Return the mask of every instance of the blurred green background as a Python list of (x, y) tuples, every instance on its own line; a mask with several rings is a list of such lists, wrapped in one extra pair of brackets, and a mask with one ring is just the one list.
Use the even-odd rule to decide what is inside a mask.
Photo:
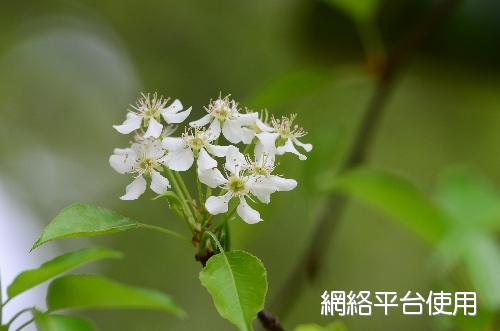
[[(62, 207), (74, 202), (88, 202), (107, 207), (136, 219), (184, 231), (182, 222), (176, 219), (166, 205), (151, 200), (151, 192), (138, 201), (125, 202), (118, 200), (130, 178), (116, 174), (107, 163), (113, 148), (126, 146), (129, 139), (115, 132), (110, 126), (122, 122), (127, 107), (143, 90), (178, 98), (194, 108), (193, 120), (202, 114), (202, 107), (219, 94), (230, 94), (242, 104), (258, 109), (266, 107), (275, 114), (298, 113), (301, 124), (310, 132), (304, 140), (315, 145), (307, 161), (300, 162), (287, 155), (282, 162), (282, 173), (299, 181), (299, 190), (273, 196), (273, 202), (261, 210), (266, 221), (254, 226), (232, 223), (234, 248), (243, 248), (260, 257), (268, 269), (270, 285), (268, 300), (273, 297), (302, 253), (325, 200), (316, 185), (336, 167), (350, 145), (355, 130), (373, 92), (374, 80), (373, 68), (367, 64), (363, 43), (356, 26), (343, 9), (321, 0), (229, 1), (165, 1), (25, 0), (0, 3), (0, 186), (4, 199), (0, 206), (0, 241), (14, 240), (11, 228), (26, 226), (19, 220), (7, 218), (6, 209), (14, 200), (43, 227)], [(464, 0), (443, 27), (431, 36), (400, 77), (375, 136), (369, 165), (405, 176), (425, 192), (432, 193), (442, 171), (451, 165), (466, 164), (500, 186), (500, 38), (500, 4), (497, 0)], [(329, 323), (331, 319), (320, 316), (320, 294), (325, 290), (384, 290), (429, 292), (438, 280), (431, 259), (434, 252), (418, 236), (357, 200), (352, 202), (328, 248), (325, 268), (317, 282), (307, 287), (284, 322), (289, 328), (303, 322)], [(131, 284), (160, 289), (173, 295), (191, 316), (186, 320), (151, 312), (103, 312), (89, 314), (101, 330), (147, 331), (174, 330), (233, 330), (232, 326), (218, 315), (206, 290), (198, 282), (199, 265), (193, 259), (194, 249), (159, 235), (141, 231), (83, 241), (71, 241), (60, 244), (60, 250), (96, 244), (125, 251), (125, 260), (99, 264), (99, 272)], [(435, 2), (419, 0), (381, 0), (374, 24), (379, 27), (382, 40), (389, 52), (404, 39), (422, 16), (429, 12)], [(393, 315), (387, 317), (377, 315), (370, 318), (344, 318), (349, 330), (447, 330), (436, 318)], [(23, 259), (30, 246), (9, 253)], [(32, 243), (40, 229), (23, 234)]]

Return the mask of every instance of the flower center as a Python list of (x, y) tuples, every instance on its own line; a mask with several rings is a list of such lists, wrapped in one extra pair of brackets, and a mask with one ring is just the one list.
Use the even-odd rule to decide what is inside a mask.
[(143, 158), (139, 163), (139, 168), (144, 171), (144, 173), (148, 174), (154, 169), (158, 166), (158, 165), (157, 161), (151, 158), (145, 157), (147, 158)]
[(224, 121), (230, 118), (230, 112), (227, 106), (223, 104), (221, 104), (221, 105), (213, 110), (212, 115), (216, 118), (221, 121)]
[(270, 175), (269, 171), (264, 167), (259, 167), (261, 166), (254, 165), (252, 171), (255, 175), (265, 176), (266, 177)]
[(156, 119), (160, 117), (161, 113), (161, 112), (158, 108), (154, 107), (150, 107), (144, 112), (144, 116), (150, 118), (154, 118)]
[(242, 195), (246, 193), (247, 189), (245, 181), (240, 178), (235, 176), (231, 176), (228, 180), (228, 190), (235, 195)]
[(289, 117), (283, 117), (280, 119), (273, 118), (272, 123), (274, 128), (279, 135), (279, 136), (276, 142), (277, 146), (281, 146), (285, 144), (286, 141), (290, 138), (299, 138), (304, 136), (308, 133), (296, 124), (294, 125), (293, 123), (296, 117), (296, 114), (294, 114)]
[(200, 137), (196, 137), (196, 136), (187, 141), (188, 146), (189, 146), (194, 150), (199, 150), (204, 147), (206, 143), (204, 139)]

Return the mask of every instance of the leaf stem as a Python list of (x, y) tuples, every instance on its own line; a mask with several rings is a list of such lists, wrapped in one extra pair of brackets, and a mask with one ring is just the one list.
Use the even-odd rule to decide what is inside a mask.
[(7, 305), (11, 300), (11, 298), (7, 298), (9, 299), (6, 299), (4, 303), (0, 303), (0, 309), (1, 309)]
[(209, 232), (208, 230), (204, 232), (213, 238), (212, 239), (215, 241), (217, 247), (218, 247), (221, 252), (222, 253), (224, 254), (225, 252), (222, 246), (217, 238), (217, 236), (210, 231)]
[(163, 233), (181, 240), (185, 241), (190, 242), (190, 239), (181, 234), (178, 233), (169, 229), (149, 224), (141, 223), (139, 223), (139, 227), (146, 229), (152, 230)]

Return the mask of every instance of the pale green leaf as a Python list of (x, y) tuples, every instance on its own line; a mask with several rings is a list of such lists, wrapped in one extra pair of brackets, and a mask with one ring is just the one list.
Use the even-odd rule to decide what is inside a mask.
[(86, 236), (92, 236), (117, 232), (124, 231), (138, 227), (138, 223), (131, 219), (121, 215), (115, 212), (104, 208), (83, 204), (74, 204), (63, 209), (51, 222), (45, 229), (41, 236), (35, 243), (32, 250), (47, 242), (59, 239)]
[(242, 331), (247, 331), (252, 330), (252, 322), (256, 317), (258, 312), (263, 309), (267, 290), (267, 275), (265, 267), (258, 258), (244, 251), (229, 251), (231, 252), (217, 254), (209, 259), (206, 266), (200, 273), (199, 277), (203, 286), (207, 288), (213, 299), (216, 307), (220, 315), (234, 324)]
[(468, 246), (464, 253), (464, 262), (470, 277), (474, 286), (478, 291), (478, 295), (488, 308), (495, 310), (500, 308), (500, 250), (495, 238), (484, 234), (469, 235), (467, 242), (462, 242), (459, 244)]
[(93, 331), (94, 329), (92, 325), (87, 321), (83, 319), (71, 316), (62, 315), (48, 314), (37, 311), (34, 312), (35, 321), (38, 331)]
[(300, 325), (295, 328), (295, 331), (347, 331), (347, 329), (343, 323), (339, 322), (335, 322), (326, 326), (322, 326), (315, 324), (308, 324)]
[(342, 11), (352, 19), (356, 21), (360, 21), (365, 22), (374, 20), (376, 14), (380, 4), (380, 0), (324, 0)]
[(487, 229), (500, 229), (500, 194), (496, 188), (484, 178), (478, 176), (467, 170), (461, 169), (456, 169), (450, 171), (443, 176), (438, 187), (438, 192), (437, 196), (444, 209), (459, 226), (476, 229), (480, 228)]
[(95, 248), (88, 248), (77, 251), (68, 253), (57, 257), (41, 265), (39, 268), (23, 272), (17, 276), (8, 288), (7, 292), (10, 299), (32, 288), (60, 274), (92, 261), (108, 258), (119, 258), (123, 255), (118, 252), (105, 249)]
[(425, 239), (434, 243), (441, 239), (449, 223), (448, 219), (442, 213), (428, 198), (407, 180), (387, 173), (366, 169), (357, 169), (342, 175), (334, 185), (336, 189), (346, 192), (358, 198), (367, 202), (380, 209), (402, 223)]
[(248, 104), (255, 108), (271, 108), (279, 106), (285, 103), (293, 102), (296, 98), (304, 96), (322, 86), (332, 78), (332, 72), (323, 68), (309, 68), (291, 72), (290, 72), (271, 81), (263, 86), (246, 100)]
[(156, 291), (128, 286), (105, 278), (91, 275), (69, 275), (54, 280), (49, 286), (47, 294), (47, 305), (50, 311), (54, 311), (64, 309), (79, 309), (129, 308), (155, 310), (158, 310), (173, 313), (179, 316), (184, 316), (185, 314), (168, 295)]

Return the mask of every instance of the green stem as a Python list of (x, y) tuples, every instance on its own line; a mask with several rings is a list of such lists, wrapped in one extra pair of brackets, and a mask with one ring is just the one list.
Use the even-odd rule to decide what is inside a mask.
[(191, 206), (193, 202), (194, 201), (189, 191), (186, 186), (184, 181), (181, 176), (178, 172), (174, 172), (175, 178), (176, 176), (177, 183), (180, 183), (180, 187), (182, 190), (184, 195), (188, 201)]
[(227, 213), (222, 222), (217, 228), (216, 230), (220, 230), (221, 228), (225, 226), (225, 225), (228, 221), (233, 215), (236, 212), (237, 208), (238, 205), (236, 205)]
[(167, 168), (165, 168), (166, 173), (170, 180), (174, 189), (179, 197), (182, 203), (184, 212), (185, 214), (185, 219), (191, 231), (195, 230), (194, 229), (194, 217), (192, 212), (181, 189), (178, 182), (177, 181), (175, 176), (171, 170)]
[(181, 234), (177, 233), (177, 232), (170, 230), (166, 228), (161, 227), (149, 224), (139, 223), (139, 227), (156, 231), (161, 232), (170, 236), (177, 237), (175, 238), (190, 242), (190, 239)]
[(230, 223), (226, 222), (224, 224), (224, 246), (227, 251), (229, 251), (231, 246), (231, 240), (229, 224)]
[(250, 144), (246, 145), (245, 149), (244, 149), (242, 154), (246, 154), (249, 153), (250, 149), (252, 145), (253, 144)]
[(4, 303), (0, 303), (0, 309), (1, 309), (7, 305), (11, 300), (11, 298), (8, 298)]
[(210, 235), (215, 242), (217, 247), (218, 247), (221, 252), (222, 253), (224, 254), (225, 252), (222, 246), (216, 236), (210, 231), (205, 231), (206, 234)]
[(196, 217), (195, 216), (195, 221), (201, 222), (202, 218), (200, 211), (197, 207), (195, 201), (192, 197), (181, 175), (177, 172), (175, 172), (176, 179), (177, 179), (180, 184), (180, 186), (182, 190), (188, 201), (188, 205), (191, 207), (193, 212)]
[(201, 183), (198, 176), (198, 171), (196, 174), (197, 189), (199, 202), (200, 202), (200, 208), (204, 208), (205, 199), (206, 197), (204, 199), (203, 195)]

